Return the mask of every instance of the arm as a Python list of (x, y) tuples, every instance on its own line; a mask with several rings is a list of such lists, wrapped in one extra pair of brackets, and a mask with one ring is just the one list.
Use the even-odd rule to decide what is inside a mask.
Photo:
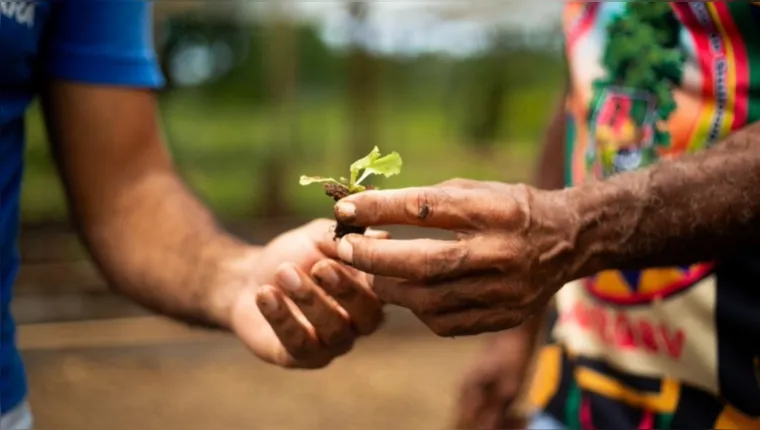
[(618, 175), (608, 180), (568, 189), (562, 192), (576, 215), (571, 239), (574, 256), (570, 276), (575, 278), (612, 268), (640, 268), (692, 263), (720, 258), (760, 243), (760, 122), (731, 135), (710, 149), (670, 161), (662, 161), (646, 169)]
[[(538, 159), (533, 182), (538, 189), (549, 190), (562, 190), (565, 185), (565, 151), (566, 129), (566, 119), (565, 102), (567, 93), (565, 90), (550, 120)], [(512, 330), (505, 332), (503, 336), (510, 337), (521, 335), (529, 336), (531, 340), (531, 352), (535, 349), (537, 341), (542, 332), (546, 329), (549, 317), (548, 304), (524, 323)]]
[(374, 289), (382, 300), (413, 310), (433, 331), (441, 335), (474, 334), (519, 326), (544, 306), (565, 283), (608, 269), (632, 269), (693, 263), (724, 258), (760, 243), (760, 122), (735, 133), (709, 149), (673, 160), (663, 160), (645, 169), (562, 190), (541, 190), (521, 184), (475, 183), (390, 190), (372, 190), (352, 195), (336, 203), (335, 216), (344, 223), (365, 226), (407, 224), (457, 231), (457, 241), (377, 241), (350, 235), (342, 238), (338, 248), (340, 259), (363, 271), (403, 281), (375, 282)]
[(121, 292), (151, 309), (188, 322), (209, 326), (228, 327), (231, 298), (244, 285), (259, 249), (240, 242), (220, 229), (209, 211), (188, 191), (179, 178), (164, 144), (159, 125), (155, 97), (152, 92), (112, 87), (98, 87), (59, 81), (53, 83), (43, 97), (46, 119), (57, 163), (63, 178), (75, 220), (89, 249), (107, 279)]
[(316, 221), (284, 233), (261, 248), (247, 244), (226, 233), (196, 197), (184, 186), (171, 160), (160, 129), (155, 95), (150, 91), (163, 83), (151, 41), (151, 2), (110, 0), (72, 0), (54, 3), (42, 67), (43, 88), (42, 103), (56, 163), (64, 183), (74, 220), (92, 257), (113, 288), (150, 309), (188, 323), (231, 330), (262, 360), (284, 367), (321, 368), (349, 350), (355, 338), (373, 332), (382, 319), (381, 304), (367, 288), (367, 280), (347, 271), (334, 261), (335, 243), (322, 240), (331, 225), (327, 220)]
[(42, 93), (42, 104), (52, 150), (67, 193), (74, 221), (95, 261), (111, 285), (150, 309), (205, 326), (226, 327), (229, 310), (223, 298), (232, 293), (222, 292), (218, 284), (242, 284), (242, 277), (235, 282), (219, 279), (226, 266), (234, 266), (236, 261), (255, 258), (256, 250), (237, 241), (220, 229), (209, 212), (188, 191), (180, 181), (164, 143), (153, 90), (164, 84), (153, 45), (150, 3), (112, 0), (73, 0), (53, 4), (44, 61), (47, 84)]

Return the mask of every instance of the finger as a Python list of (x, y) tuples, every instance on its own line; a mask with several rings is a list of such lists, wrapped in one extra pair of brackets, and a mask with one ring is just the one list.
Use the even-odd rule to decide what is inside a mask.
[(437, 335), (443, 337), (468, 336), (501, 331), (519, 326), (524, 320), (524, 310), (497, 308), (486, 309), (469, 309), (459, 312), (430, 315), (430, 314), (419, 315), (420, 319)]
[(300, 323), (287, 304), (285, 298), (280, 291), (271, 286), (265, 286), (256, 294), (256, 303), (262, 315), (267, 321), (287, 352), (293, 360), (280, 360), (288, 364), (294, 361), (305, 360), (316, 355), (320, 347), (318, 340), (310, 332), (306, 326)]
[(313, 242), (318, 242), (322, 239), (326, 232), (328, 232), (335, 226), (335, 221), (324, 218), (319, 218), (311, 221), (298, 228), (300, 232), (310, 238)]
[(314, 329), (316, 336), (324, 346), (331, 348), (352, 343), (354, 335), (350, 322), (345, 318), (336, 304), (328, 299), (318, 286), (304, 273), (297, 267), (287, 262), (278, 268), (275, 279), (277, 284), (300, 310)]
[(450, 188), (471, 189), (469, 190), (486, 188), (492, 190), (496, 190), (503, 189), (504, 184), (496, 181), (489, 181), (477, 180), (462, 178), (455, 178), (437, 184), (436, 187), (445, 188)]
[(362, 335), (366, 335), (375, 331), (381, 323), (383, 319), (382, 304), (366, 284), (362, 284), (359, 277), (351, 274), (336, 262), (327, 259), (316, 264), (312, 271), (312, 275), (323, 290), (333, 298), (347, 313), (357, 332)]
[(474, 180), (470, 179), (462, 178), (454, 178), (439, 183), (435, 185), (436, 187), (447, 188), (475, 189), (482, 186), (483, 181)]
[(431, 282), (427, 282), (381, 276), (375, 278), (372, 288), (377, 297), (384, 303), (393, 304), (409, 309), (418, 314), (426, 314), (435, 315), (462, 312), (467, 310), (508, 309), (521, 312), (522, 321), (529, 318), (546, 303), (547, 295), (552, 292), (543, 288), (528, 288), (520, 282), (512, 280), (502, 272), (494, 271), (485, 271), (480, 274)]
[(482, 251), (484, 247), (472, 247), (469, 240), (450, 241), (426, 239), (400, 240), (377, 240), (357, 235), (347, 235), (340, 240), (337, 251), (341, 260), (362, 271), (376, 275), (418, 280), (430, 280), (453, 277), (491, 268), (498, 263), (495, 256)]
[(364, 235), (371, 238), (376, 239), (389, 239), (391, 236), (389, 232), (388, 231), (376, 229), (368, 228), (365, 233)]
[[(334, 259), (338, 259), (337, 246), (339, 242), (335, 240), (334, 229), (325, 229), (323, 233), (316, 242), (318, 250), (328, 258)], [(378, 239), (389, 239), (391, 236), (389, 232), (383, 230), (371, 229), (368, 228), (364, 235), (371, 238)]]
[(450, 189), (439, 187), (419, 187), (394, 190), (371, 190), (349, 196), (335, 204), (335, 217), (342, 222), (353, 225), (369, 226), (388, 225), (412, 225), (452, 229), (467, 229), (472, 225), (471, 220), (479, 208), (480, 194), (464, 189)]

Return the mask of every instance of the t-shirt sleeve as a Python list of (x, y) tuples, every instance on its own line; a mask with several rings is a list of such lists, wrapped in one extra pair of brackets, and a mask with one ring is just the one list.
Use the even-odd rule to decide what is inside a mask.
[(153, 44), (152, 1), (136, 0), (61, 0), (53, 3), (43, 60), (43, 69), (48, 77), (93, 84), (156, 88), (163, 86), (164, 80)]

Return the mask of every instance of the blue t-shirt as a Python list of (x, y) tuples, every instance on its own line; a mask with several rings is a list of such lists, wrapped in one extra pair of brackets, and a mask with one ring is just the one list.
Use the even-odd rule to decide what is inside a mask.
[(15, 344), (15, 325), (9, 310), (13, 286), (19, 263), (19, 257), (16, 244), (19, 220), (19, 205), (25, 137), (24, 126), (25, 111), (43, 83), (52, 78), (91, 84), (154, 88), (164, 85), (154, 50), (152, 31), (152, 2), (136, 0), (57, 0), (53, 1), (0, 2), (0, 413), (4, 413), (18, 405), (27, 395), (25, 371)]

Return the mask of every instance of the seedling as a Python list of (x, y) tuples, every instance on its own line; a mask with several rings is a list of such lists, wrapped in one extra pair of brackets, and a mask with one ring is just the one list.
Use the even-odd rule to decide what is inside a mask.
[[(396, 151), (382, 157), (379, 148), (375, 147), (368, 155), (351, 164), (349, 178), (341, 177), (337, 179), (329, 177), (319, 177), (301, 176), (299, 183), (303, 186), (322, 182), (325, 193), (336, 202), (349, 195), (364, 191), (375, 187), (362, 185), (362, 182), (372, 175), (382, 175), (386, 178), (400, 173), (402, 165), (402, 159)], [(339, 221), (335, 230), (335, 238), (338, 239), (350, 233), (364, 234), (367, 228), (345, 225)]]

